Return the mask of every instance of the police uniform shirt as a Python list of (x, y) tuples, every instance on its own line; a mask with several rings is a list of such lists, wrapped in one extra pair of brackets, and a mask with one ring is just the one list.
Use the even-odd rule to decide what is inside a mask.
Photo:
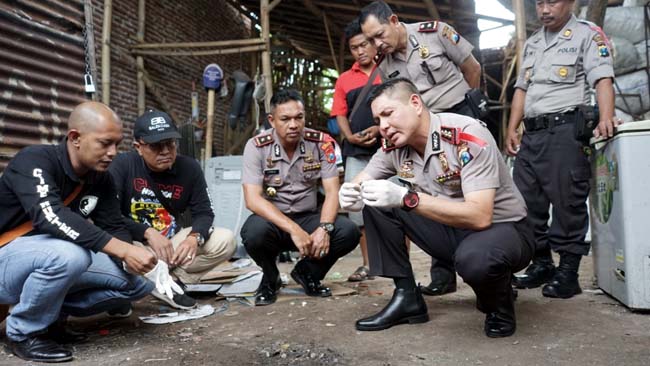
[(489, 189), (496, 189), (493, 217), (493, 223), (518, 221), (526, 216), (526, 207), (522, 196), (516, 188), (503, 159), (490, 132), (476, 120), (462, 115), (447, 113), (431, 114), (429, 137), (423, 158), (415, 150), (408, 146), (388, 151), (384, 149), (377, 152), (373, 157), (364, 172), (374, 179), (383, 179), (396, 175), (403, 184), (417, 191), (455, 201), (463, 201), (466, 194), (477, 191)]
[(405, 24), (407, 35), (407, 43), (406, 54), (395, 52), (386, 56), (378, 66), (386, 78), (405, 77), (415, 84), (428, 108), (434, 112), (439, 112), (447, 110), (464, 100), (465, 95), (470, 88), (459, 67), (471, 54), (473, 46), (456, 32), (450, 25), (437, 21), (419, 23)]
[(242, 183), (263, 186), (263, 196), (270, 201), (281, 211), (286, 214), (291, 214), (316, 211), (317, 206), (317, 188), (318, 180), (338, 177), (334, 147), (334, 140), (327, 134), (306, 128), (292, 159), (289, 159), (273, 128), (249, 140), (244, 150)]
[(562, 30), (547, 44), (543, 28), (539, 30), (528, 39), (524, 48), (522, 67), (515, 87), (527, 91), (524, 112), (526, 118), (534, 117), (545, 114), (567, 112), (579, 105), (589, 104), (589, 86), (593, 87), (597, 81), (603, 78), (614, 77), (613, 63), (606, 37), (600, 28), (590, 22), (579, 20), (573, 15)]

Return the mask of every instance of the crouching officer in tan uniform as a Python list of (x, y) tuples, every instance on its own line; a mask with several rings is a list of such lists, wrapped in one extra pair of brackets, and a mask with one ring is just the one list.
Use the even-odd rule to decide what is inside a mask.
[[(475, 119), (451, 113), (434, 114), (427, 110), (415, 86), (406, 79), (393, 79), (379, 86), (370, 97), (373, 116), (379, 121), (380, 133), (391, 143), (381, 152), (377, 152), (368, 165), (351, 183), (345, 183), (338, 194), (341, 207), (353, 211), (362, 209), (366, 226), (371, 275), (393, 278), (396, 288), (390, 303), (378, 313), (355, 322), (357, 330), (379, 330), (405, 323), (428, 322), (427, 307), (415, 282), (405, 242), (405, 236), (434, 258), (454, 264), (459, 274), (473, 289), (477, 296), (477, 308), (486, 314), (484, 330), (488, 337), (503, 337), (512, 335), (516, 328), (513, 292), (511, 286), (511, 275), (528, 264), (534, 251), (532, 233), (526, 221), (526, 209), (523, 199), (511, 179), (504, 161), (489, 131)], [(402, 187), (384, 179), (398, 174)]]
[[(537, 1), (537, 14), (544, 26), (527, 40), (524, 49), (522, 68), (515, 87), (506, 143), (508, 152), (517, 156), (514, 168), (514, 180), (526, 201), (529, 221), (533, 225), (538, 250), (531, 264), (523, 275), (517, 276), (515, 286), (519, 288), (535, 288), (547, 283), (542, 290), (544, 296), (556, 298), (569, 298), (581, 292), (578, 280), (578, 270), (581, 257), (589, 253), (589, 245), (585, 240), (588, 224), (587, 198), (589, 193), (590, 165), (585, 144), (592, 132), (596, 136), (611, 136), (618, 121), (614, 119), (614, 93), (611, 81), (614, 75), (608, 41), (600, 28), (589, 22), (576, 19), (572, 12), (573, 0)], [(595, 87), (600, 117), (590, 107), (590, 87)], [(554, 267), (550, 249), (560, 253), (559, 268)], [(521, 142), (517, 130), (523, 118), (525, 133)], [(552, 224), (548, 226), (549, 206), (553, 203)]]
[[(378, 66), (386, 80), (399, 77), (408, 79), (416, 86), (426, 106), (433, 112), (447, 112), (460, 114), (480, 119), (487, 114), (487, 101), (479, 91), (481, 67), (472, 54), (473, 46), (453, 29), (450, 25), (437, 21), (408, 24), (402, 23), (385, 2), (376, 1), (361, 9), (360, 20), (364, 34), (370, 38), (383, 56)], [(425, 295), (440, 295), (456, 291), (456, 276), (451, 263), (437, 262), (433, 260), (431, 270), (431, 284), (421, 287)]]
[[(249, 254), (262, 269), (264, 274), (262, 282), (256, 293), (256, 305), (267, 305), (275, 302), (280, 285), (279, 272), (276, 265), (276, 258), (281, 251), (297, 250), (303, 258), (295, 265), (291, 273), (292, 278), (303, 287), (308, 296), (331, 297), (331, 291), (320, 282), (338, 259), (353, 250), (359, 241), (360, 233), (356, 225), (346, 218), (337, 217), (338, 207), (337, 197), (339, 183), (333, 140), (328, 134), (305, 128), (304, 102), (296, 90), (280, 90), (271, 98), (271, 113), (268, 118), (272, 129), (249, 140), (244, 150), (243, 187), (247, 208), (253, 212), (241, 229), (242, 240)], [(319, 212), (317, 205), (317, 191), (320, 179), (325, 192), (325, 200)]]

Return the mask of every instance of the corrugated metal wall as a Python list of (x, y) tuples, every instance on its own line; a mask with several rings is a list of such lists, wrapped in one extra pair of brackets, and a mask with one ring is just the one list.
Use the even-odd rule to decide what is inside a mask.
[(85, 98), (83, 85), (84, 65), (84, 41), (82, 35), (84, 21), (83, 0), (16, 0), (8, 2), (0, 2), (0, 173), (17, 151), (26, 146), (43, 143), (57, 143), (65, 134), (67, 126), (67, 119), (73, 107)]

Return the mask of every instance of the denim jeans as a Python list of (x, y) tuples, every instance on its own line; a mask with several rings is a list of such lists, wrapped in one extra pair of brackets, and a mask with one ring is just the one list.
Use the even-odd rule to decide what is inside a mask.
[(127, 273), (105, 253), (94, 253), (73, 243), (44, 234), (17, 238), (0, 249), (0, 303), (14, 305), (6, 323), (7, 337), (14, 341), (21, 341), (32, 335), (41, 333), (61, 315), (88, 316), (100, 313), (142, 298), (152, 291), (154, 284), (143, 277)]

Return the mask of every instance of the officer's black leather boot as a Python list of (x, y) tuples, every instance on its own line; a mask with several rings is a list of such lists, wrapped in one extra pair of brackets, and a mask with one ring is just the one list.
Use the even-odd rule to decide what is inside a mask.
[(263, 278), (255, 294), (255, 306), (263, 306), (272, 304), (276, 302), (277, 298), (277, 294), (282, 284), (281, 280), (278, 275), (270, 275), (264, 274)]
[(37, 335), (19, 342), (8, 340), (7, 341), (8, 346), (12, 353), (23, 360), (30, 361), (53, 363), (58, 362), (64, 362), (72, 360), (73, 358), (72, 352), (66, 349), (47, 337), (41, 335)]
[(455, 292), (457, 289), (456, 275), (454, 271), (444, 267), (435, 264), (430, 268), (431, 282), (428, 286), (419, 286), (423, 295), (436, 296)]
[(533, 263), (529, 265), (524, 274), (514, 276), (513, 281), (513, 286), (520, 289), (532, 288), (536, 288), (550, 281), (555, 273), (556, 270), (553, 263), (553, 260), (549, 251), (548, 255), (541, 256), (533, 258)]
[(582, 292), (578, 280), (578, 270), (581, 258), (581, 255), (574, 254), (570, 253), (562, 252), (560, 256), (560, 263), (555, 274), (549, 283), (546, 284), (542, 289), (543, 296), (553, 298), (560, 298), (564, 299), (572, 297)]
[(511, 291), (507, 291), (502, 298), (496, 305), (495, 307), (488, 310), (486, 316), (484, 327), (485, 334), (489, 337), (494, 338), (505, 337), (510, 336), (516, 332), (516, 321), (514, 307), (514, 293)]
[(357, 330), (364, 331), (375, 331), (387, 329), (395, 325), (408, 323), (410, 324), (423, 323), (429, 321), (428, 310), (426, 304), (422, 295), (418, 287), (408, 289), (400, 288), (396, 288), (392, 298), (388, 305), (378, 313), (369, 317), (358, 320), (355, 325)]

